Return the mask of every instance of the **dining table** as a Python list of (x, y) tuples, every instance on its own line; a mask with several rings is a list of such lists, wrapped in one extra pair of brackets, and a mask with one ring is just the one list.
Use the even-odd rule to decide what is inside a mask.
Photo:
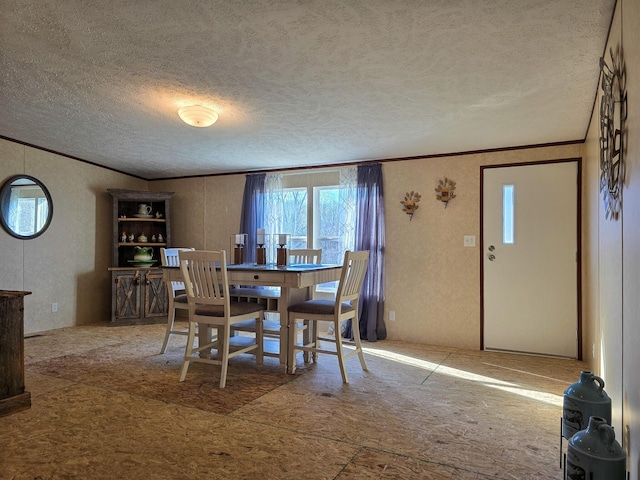
[[(227, 264), (228, 283), (237, 287), (280, 287), (280, 294), (277, 298), (277, 311), (280, 323), (279, 348), (279, 359), (281, 367), (289, 374), (292, 370), (291, 366), (287, 365), (288, 350), (292, 346), (288, 335), (296, 333), (289, 331), (288, 318), (288, 307), (311, 298), (311, 289), (317, 285), (340, 280), (343, 265), (333, 264), (289, 264), (284, 266), (273, 264), (260, 265), (244, 263), (242, 264)], [(179, 267), (162, 267), (165, 281), (184, 281)]]

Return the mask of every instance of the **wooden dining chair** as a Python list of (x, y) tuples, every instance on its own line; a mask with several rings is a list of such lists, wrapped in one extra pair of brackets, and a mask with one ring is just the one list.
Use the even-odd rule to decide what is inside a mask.
[[(305, 265), (320, 264), (322, 263), (322, 249), (289, 249), (288, 253), (289, 257), (289, 264), (301, 264)], [(302, 332), (304, 344), (308, 344), (311, 337), (311, 324), (307, 321), (306, 321), (296, 323), (296, 328), (292, 331), (292, 335), (298, 336)], [(310, 287), (310, 297), (311, 299), (315, 298), (315, 291), (317, 286)], [(304, 352), (303, 357), (306, 364), (310, 361), (310, 356), (309, 352)]]
[[(197, 362), (221, 365), (220, 388), (225, 388), (229, 359), (244, 353), (254, 353), (258, 365), (263, 364), (263, 331), (262, 327), (263, 307), (256, 303), (232, 301), (229, 295), (229, 286), (225, 251), (179, 251), (180, 265), (187, 293), (189, 312), (189, 327), (187, 343), (179, 381), (184, 381), (190, 363)], [(256, 321), (255, 335), (251, 337), (244, 335), (230, 336), (231, 326), (250, 319)], [(213, 327), (217, 329), (217, 336), (215, 340), (203, 341), (203, 331), (200, 329), (198, 346), (194, 347), (196, 323), (199, 329)], [(207, 355), (201, 357), (200, 352), (208, 353), (213, 348), (218, 349), (215, 359)]]
[[(297, 351), (311, 352), (315, 360), (318, 353), (330, 354), (338, 357), (341, 374), (344, 383), (348, 383), (345, 360), (354, 355), (358, 355), (363, 370), (368, 371), (362, 349), (358, 321), (359, 316), (358, 302), (368, 264), (369, 251), (358, 251), (354, 252), (346, 251), (340, 279), (335, 300), (314, 299), (292, 305), (288, 309), (288, 326), (293, 329), (300, 319), (310, 322), (311, 338), (308, 343), (298, 343), (297, 336), (291, 335), (290, 339), (288, 364), (290, 369), (290, 373), (294, 373), (296, 366), (295, 356)], [(353, 341), (342, 340), (340, 324), (349, 318), (353, 321)], [(333, 322), (335, 337), (322, 336), (319, 334), (318, 323), (322, 321)], [(321, 341), (335, 343), (335, 350), (322, 349)], [(347, 353), (343, 349), (343, 344), (356, 347)]]
[[(161, 354), (165, 353), (168, 342), (171, 335), (187, 335), (189, 331), (182, 329), (176, 329), (175, 324), (176, 310), (181, 310), (188, 311), (188, 302), (183, 282), (171, 280), (170, 270), (163, 269), (163, 277), (169, 293), (168, 316), (164, 340), (160, 352)], [(191, 248), (160, 248), (160, 253), (161, 265), (164, 267), (172, 267), (179, 268), (179, 257), (178, 253), (181, 251), (191, 251), (195, 249)]]

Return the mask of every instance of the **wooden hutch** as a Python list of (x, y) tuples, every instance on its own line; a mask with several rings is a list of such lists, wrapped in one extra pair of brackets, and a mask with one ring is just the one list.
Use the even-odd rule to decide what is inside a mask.
[[(171, 246), (170, 199), (174, 192), (157, 192), (111, 189), (107, 190), (113, 196), (113, 215), (112, 238), (113, 245), (111, 274), (112, 278), (112, 311), (111, 324), (115, 326), (152, 323), (163, 323), (167, 320), (168, 302), (167, 289), (164, 283), (161, 269), (160, 248)], [(151, 247), (153, 259), (149, 264), (134, 261), (134, 254), (143, 247)]]

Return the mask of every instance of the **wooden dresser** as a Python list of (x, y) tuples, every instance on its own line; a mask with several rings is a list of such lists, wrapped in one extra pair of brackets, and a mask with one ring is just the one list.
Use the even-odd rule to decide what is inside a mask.
[(23, 317), (24, 305), (24, 296), (32, 293), (25, 291), (14, 291), (0, 290), (0, 417), (31, 407), (31, 394), (25, 391), (24, 374), (24, 321)]

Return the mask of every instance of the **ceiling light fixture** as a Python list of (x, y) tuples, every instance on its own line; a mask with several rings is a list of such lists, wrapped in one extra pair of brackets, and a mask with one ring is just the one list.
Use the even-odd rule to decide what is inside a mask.
[(212, 125), (218, 120), (218, 114), (212, 109), (199, 105), (188, 106), (178, 109), (178, 114), (183, 121), (189, 125), (196, 127), (207, 127)]

